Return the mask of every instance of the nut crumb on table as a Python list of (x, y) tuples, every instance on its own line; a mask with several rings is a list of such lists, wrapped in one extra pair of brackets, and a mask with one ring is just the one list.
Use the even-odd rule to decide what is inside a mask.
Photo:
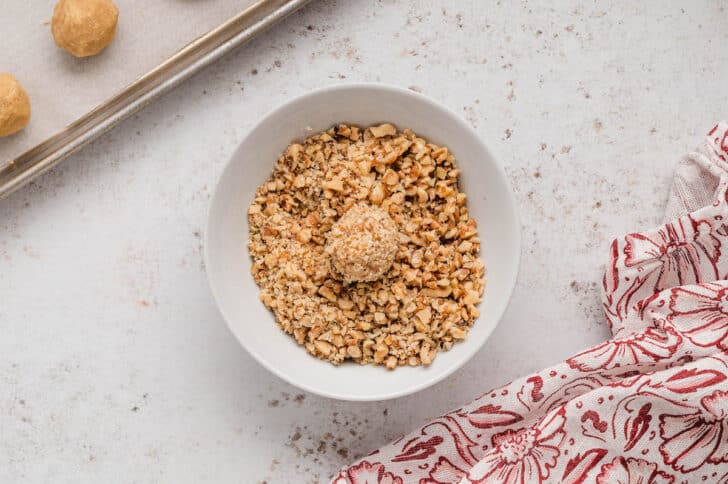
[(440, 350), (449, 350), (455, 342), (463, 339), (479, 314), (478, 305), (483, 295), (485, 266), (479, 257), (480, 241), (475, 220), (469, 217), (465, 194), (459, 191), (457, 162), (447, 148), (429, 143), (409, 130), (399, 131), (390, 123), (363, 129), (342, 124), (289, 146), (277, 162), (269, 180), (259, 187), (248, 211), (253, 278), (260, 287), (260, 300), (273, 312), (279, 325), (311, 354), (337, 365), (348, 359), (387, 367), (429, 365)]

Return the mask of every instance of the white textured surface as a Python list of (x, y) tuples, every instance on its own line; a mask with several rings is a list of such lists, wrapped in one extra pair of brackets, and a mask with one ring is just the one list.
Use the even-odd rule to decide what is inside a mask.
[[(453, 2), (445, 10), (435, 1), (318, 1), (262, 37), (213, 66), (0, 205), (0, 482), (293, 482), (325, 480), (338, 466), (496, 385), (559, 360), (609, 335), (600, 315), (597, 286), (609, 239), (629, 231), (659, 223), (672, 166), (728, 109), (728, 14), (722, 2), (619, 2), (613, 6), (570, 0), (555, 7), (529, 2)], [(516, 190), (523, 221), (524, 253), (520, 279), (510, 310), (482, 351), (454, 376), (421, 394), (383, 403), (352, 404), (323, 399), (300, 392), (269, 374), (241, 350), (216, 312), (207, 289), (200, 245), (210, 191), (222, 166), (252, 122), (283, 100), (321, 85), (354, 80), (381, 81), (415, 88), (464, 114), (506, 166)]]

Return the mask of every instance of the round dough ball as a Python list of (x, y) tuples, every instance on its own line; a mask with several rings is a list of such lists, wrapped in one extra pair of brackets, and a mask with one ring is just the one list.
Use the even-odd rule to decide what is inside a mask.
[(363, 282), (374, 281), (382, 277), (392, 266), (398, 249), (399, 236), (396, 224), (385, 211), (379, 208), (362, 204), (358, 204), (351, 207), (332, 227), (327, 236), (327, 243), (325, 249), (329, 255), (333, 274), (337, 273), (344, 282)]
[(85, 57), (97, 54), (112, 42), (115, 34), (118, 16), (118, 9), (111, 0), (59, 0), (54, 9), (51, 30), (56, 44), (60, 47), (77, 57)]
[(29, 98), (26, 92), (14, 76), (4, 73), (0, 73), (0, 137), (11, 135), (21, 130), (28, 124), (30, 117), (30, 103)]

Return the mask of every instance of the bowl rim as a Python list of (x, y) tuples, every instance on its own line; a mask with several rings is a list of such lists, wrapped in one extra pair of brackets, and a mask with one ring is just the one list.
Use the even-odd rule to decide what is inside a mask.
[(459, 129), (469, 132), (479, 142), (481, 149), (492, 159), (499, 180), (507, 189), (507, 197), (510, 203), (508, 216), (512, 218), (515, 228), (513, 241), (515, 258), (512, 262), (513, 270), (506, 287), (505, 300), (497, 314), (492, 314), (496, 322), (483, 334), (481, 343), (471, 348), (458, 360), (439, 374), (418, 384), (397, 391), (364, 395), (353, 395), (323, 390), (295, 380), (266, 359), (254, 348), (238, 337), (221, 303), (219, 292), (210, 272), (206, 270), (206, 278), (216, 306), (228, 329), (243, 348), (262, 366), (282, 380), (298, 388), (323, 397), (346, 401), (383, 401), (406, 396), (419, 392), (444, 380), (471, 360), (482, 348), (500, 322), (510, 304), (520, 270), (521, 258), (521, 226), (518, 208), (512, 186), (501, 163), (491, 152), (478, 134), (463, 118), (450, 108), (418, 92), (394, 85), (377, 82), (352, 82), (326, 86), (314, 89), (289, 99), (270, 110), (253, 124), (241, 138), (237, 146), (225, 163), (215, 184), (206, 214), (207, 220), (205, 227), (203, 256), (206, 267), (210, 267), (210, 238), (212, 220), (211, 213), (216, 205), (222, 183), (235, 161), (240, 147), (259, 126), (297, 102), (331, 92), (361, 90), (378, 90), (415, 99), (443, 112), (452, 119)]

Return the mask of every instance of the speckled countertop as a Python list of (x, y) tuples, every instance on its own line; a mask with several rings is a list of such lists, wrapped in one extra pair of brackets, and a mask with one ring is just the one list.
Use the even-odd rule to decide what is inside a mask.
[[(728, 9), (721, 0), (686, 2), (480, 2), (318, 0), (261, 37), (217, 63), (0, 204), (0, 482), (323, 482), (341, 465), (497, 385), (557, 361), (609, 335), (600, 313), (597, 284), (610, 238), (659, 223), (673, 165), (728, 109)], [(200, 245), (210, 193), (224, 163), (258, 117), (291, 97), (323, 85), (352, 81), (382, 81), (421, 91), (461, 113), (483, 138), (510, 174), (522, 215), (524, 246), (520, 277), (510, 309), (481, 352), (451, 378), (419, 394), (383, 403), (342, 403), (303, 393), (268, 373), (239, 347), (218, 315), (207, 287)]]

